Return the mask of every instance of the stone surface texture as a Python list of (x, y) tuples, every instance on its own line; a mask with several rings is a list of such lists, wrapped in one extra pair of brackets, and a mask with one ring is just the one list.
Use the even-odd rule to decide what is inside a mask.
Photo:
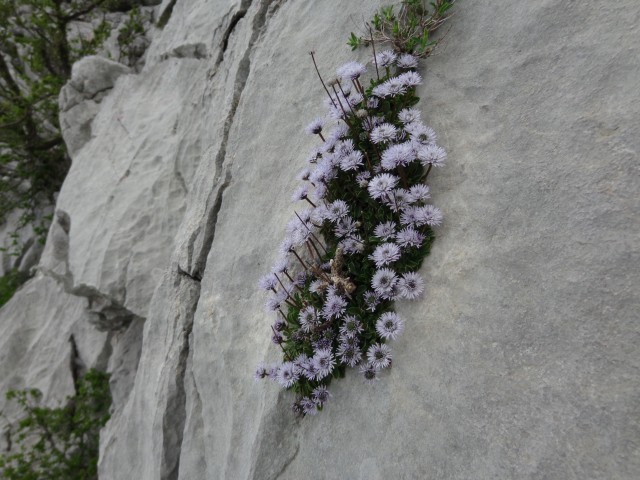
[[(640, 76), (640, 3), (629, 0), (602, 7), (601, 2), (507, 2), (498, 9), (488, 0), (457, 3), (442, 44), (422, 69), (421, 110), (448, 152), (448, 166), (429, 175), (434, 202), (446, 216), (422, 273), (429, 287), (422, 300), (396, 305), (406, 324), (405, 336), (395, 343), (393, 368), (373, 387), (366, 386), (354, 371), (332, 386), (333, 400), (319, 416), (296, 420), (288, 409), (293, 397), (269, 383), (255, 384), (251, 375), (258, 361), (278, 359), (256, 282), (272, 263), (293, 207), (288, 200), (314, 140), (301, 132), (308, 121), (322, 114), (323, 93), (307, 53), (315, 49), (320, 69), (328, 79), (343, 61), (370, 58), (367, 51), (351, 52), (344, 42), (383, 2), (264, 0), (164, 0), (153, 12), (163, 28), (153, 28), (144, 66), (134, 72), (91, 58), (74, 67), (74, 78), (86, 78), (83, 91), (70, 83), (61, 99), (67, 139), (74, 162), (61, 192), (39, 269), (46, 275), (29, 282), (0, 312), (3, 389), (25, 385), (42, 387), (53, 400), (69, 393), (68, 332), (82, 326), (85, 363), (113, 371), (114, 412), (102, 433), (99, 472), (104, 479), (444, 479), (493, 478), (634, 479), (640, 477), (640, 244), (640, 95), (637, 87)], [(57, 334), (49, 333), (57, 321), (65, 322)]]

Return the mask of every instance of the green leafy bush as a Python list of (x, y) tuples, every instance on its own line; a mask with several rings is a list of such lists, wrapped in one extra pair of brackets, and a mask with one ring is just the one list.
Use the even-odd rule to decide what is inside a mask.
[(16, 269), (13, 269), (0, 278), (0, 307), (4, 305), (13, 295), (18, 288), (29, 279), (29, 274), (25, 272), (21, 272)]
[(18, 452), (0, 455), (0, 477), (10, 480), (82, 480), (97, 479), (97, 465), (99, 449), (99, 431), (109, 419), (109, 410), (111, 399), (108, 374), (90, 369), (77, 383), (75, 396), (68, 398), (65, 407), (55, 408), (43, 407), (39, 405), (42, 395), (37, 389), (29, 389), (7, 392), (7, 399), (16, 402), (24, 412), (24, 416), (8, 437), (15, 444), (13, 450)]

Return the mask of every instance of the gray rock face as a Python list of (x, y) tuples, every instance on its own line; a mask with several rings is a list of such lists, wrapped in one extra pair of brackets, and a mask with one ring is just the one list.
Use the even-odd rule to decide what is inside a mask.
[[(295, 419), (289, 411), (290, 395), (269, 384), (254, 384), (251, 373), (260, 359), (277, 359), (256, 281), (272, 263), (292, 207), (288, 198), (314, 140), (301, 134), (305, 123), (322, 113), (323, 93), (307, 53), (313, 49), (327, 78), (346, 59), (368, 60), (369, 51), (350, 52), (344, 41), (382, 2), (305, 2), (229, 0), (222, 2), (164, 0), (156, 11), (164, 28), (156, 30), (141, 73), (120, 75), (95, 111), (90, 136), (75, 143), (72, 169), (62, 190), (40, 268), (87, 302), (72, 308), (110, 332), (99, 360), (114, 372), (114, 415), (102, 433), (100, 478), (180, 479), (599, 478), (636, 479), (640, 474), (637, 446), (640, 442), (638, 290), (640, 103), (637, 91), (640, 5), (629, 0), (601, 9), (596, 1), (562, 3), (545, 0), (496, 7), (487, 0), (457, 3), (446, 39), (424, 69), (420, 107), (450, 155), (447, 167), (429, 176), (434, 201), (446, 216), (422, 273), (429, 287), (423, 300), (396, 306), (406, 322), (406, 335), (395, 344), (393, 369), (369, 389), (354, 372), (332, 385), (333, 401), (315, 418)], [(55, 361), (40, 378), (55, 377)]]

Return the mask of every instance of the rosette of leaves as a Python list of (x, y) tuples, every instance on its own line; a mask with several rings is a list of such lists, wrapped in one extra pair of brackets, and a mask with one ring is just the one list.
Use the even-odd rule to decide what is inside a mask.
[(337, 68), (337, 77), (325, 82), (311, 57), (325, 92), (326, 115), (311, 122), (305, 130), (318, 138), (318, 144), (307, 158), (308, 166), (299, 174), (303, 184), (293, 193), (292, 201), (304, 202), (305, 207), (296, 211), (287, 226), (279, 257), (270, 272), (260, 279), (259, 286), (269, 294), (264, 307), (277, 318), (271, 326), (272, 340), (282, 351), (284, 361), (269, 365), (261, 363), (254, 374), (256, 379), (270, 378), (297, 395), (292, 409), (299, 415), (316, 414), (332, 396), (327, 389), (332, 379), (343, 377), (347, 368), (358, 368), (366, 383), (376, 383), (381, 371), (392, 366), (392, 352), (389, 345), (404, 332), (404, 322), (393, 310), (395, 300), (416, 300), (424, 292), (424, 281), (417, 272), (428, 253), (434, 236), (432, 229), (442, 222), (442, 212), (429, 202), (430, 194), (426, 181), (432, 168), (444, 166), (446, 153), (436, 142), (436, 133), (421, 121), (416, 87), (423, 82), (418, 67), (420, 52), (387, 49), (376, 53), (373, 40), (373, 57), (368, 66), (354, 61)]

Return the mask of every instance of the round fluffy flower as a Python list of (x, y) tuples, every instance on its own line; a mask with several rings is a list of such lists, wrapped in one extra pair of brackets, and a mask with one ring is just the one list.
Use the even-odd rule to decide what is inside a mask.
[(396, 229), (396, 223), (392, 221), (379, 224), (374, 228), (374, 235), (379, 238), (383, 240), (387, 240), (391, 238), (395, 235)]
[(386, 268), (381, 268), (374, 273), (371, 283), (372, 287), (377, 294), (383, 296), (390, 296), (393, 292), (395, 286), (398, 280), (394, 271), (390, 269)]
[(323, 119), (319, 117), (314, 120), (310, 123), (309, 123), (305, 129), (306, 134), (320, 134), (325, 123)]
[(366, 363), (360, 367), (360, 371), (364, 378), (365, 383), (372, 385), (378, 380), (378, 370), (375, 366), (370, 363)]
[(357, 150), (355, 150), (342, 157), (340, 161), (340, 168), (344, 171), (356, 170), (363, 165), (363, 153)]
[(420, 147), (417, 151), (417, 156), (421, 163), (425, 166), (430, 164), (436, 167), (440, 167), (444, 165), (446, 158), (446, 151), (441, 147), (434, 144), (428, 144)]
[(396, 127), (389, 123), (384, 123), (372, 129), (370, 136), (372, 142), (376, 144), (389, 142), (395, 139), (397, 132)]
[(260, 362), (257, 367), (254, 374), (254, 379), (257, 381), (266, 378), (268, 375), (268, 370), (266, 365), (264, 362)]
[(315, 401), (308, 397), (303, 397), (299, 403), (301, 409), (304, 415), (313, 415), (317, 414), (317, 406)]
[(435, 132), (432, 128), (425, 125), (419, 121), (414, 121), (414, 122), (406, 124), (404, 128), (405, 132), (409, 134), (412, 140), (413, 141), (424, 145), (428, 144), (433, 143), (437, 140), (437, 136)]
[(339, 330), (340, 334), (346, 337), (350, 338), (355, 337), (363, 331), (362, 322), (352, 315), (347, 315), (343, 320), (343, 322)]
[(397, 77), (398, 81), (409, 87), (413, 87), (422, 84), (422, 77), (417, 72), (413, 71), (409, 71), (402, 74)]
[(334, 153), (340, 157), (347, 155), (355, 150), (354, 142), (350, 139), (345, 140), (341, 140), (337, 142), (334, 148)]
[(443, 217), (441, 210), (436, 207), (432, 205), (426, 205), (421, 207), (417, 207), (415, 211), (417, 219), (416, 224), (418, 225), (422, 225), (426, 224), (430, 226), (438, 226), (442, 223)]
[(361, 253), (364, 249), (364, 243), (360, 235), (356, 234), (357, 235), (351, 235), (343, 240), (339, 242), (339, 246), (346, 254), (350, 254)]
[(369, 180), (368, 180), (372, 174), (368, 171), (364, 171), (359, 173), (356, 177), (356, 181), (361, 188), (364, 188), (368, 186)]
[(357, 230), (358, 224), (354, 219), (349, 216), (346, 216), (338, 221), (334, 230), (336, 236), (341, 237), (345, 237), (350, 236), (355, 234)]
[(335, 365), (335, 360), (332, 353), (330, 349), (321, 349), (316, 351), (312, 359), (312, 363), (317, 370), (316, 378), (321, 379), (331, 374)]
[(407, 85), (403, 80), (398, 77), (392, 77), (383, 84), (384, 85), (388, 96), (392, 96), (393, 97), (398, 95), (402, 95), (406, 93)]
[(295, 202), (307, 198), (309, 191), (308, 187), (306, 185), (302, 185), (297, 188), (292, 195), (291, 200)]
[(378, 246), (374, 251), (369, 257), (373, 260), (378, 268), (382, 266), (387, 265), (396, 261), (401, 257), (400, 248), (394, 243), (385, 243)]
[(271, 338), (272, 343), (277, 344), (275, 345), (280, 345), (284, 342), (284, 338), (281, 333), (275, 332), (274, 332)]
[(332, 396), (328, 390), (326, 386), (322, 385), (315, 388), (312, 393), (312, 397), (315, 402), (320, 406), (327, 402)]
[(421, 276), (415, 272), (408, 272), (403, 275), (398, 282), (398, 288), (400, 293), (402, 297), (407, 299), (412, 300), (418, 297), (423, 293), (424, 289), (424, 282)]
[(340, 359), (341, 363), (345, 364), (351, 367), (353, 367), (359, 363), (362, 358), (362, 354), (360, 350), (357, 346), (346, 344), (342, 344), (339, 348), (337, 352)]
[(278, 370), (277, 379), (278, 382), (282, 387), (287, 388), (291, 387), (298, 379), (299, 375), (295, 366), (293, 362), (284, 362)]
[(372, 345), (367, 352), (367, 358), (370, 364), (374, 367), (379, 370), (387, 367), (391, 364), (392, 356), (391, 350), (388, 345), (384, 344), (377, 343)]
[(413, 122), (417, 122), (420, 121), (421, 113), (419, 110), (415, 109), (405, 108), (399, 112), (398, 117), (400, 121), (404, 124), (409, 124)]
[(299, 322), (302, 330), (309, 333), (314, 326), (316, 322), (317, 318), (317, 310), (312, 306), (308, 306), (301, 310), (298, 317)]
[(322, 309), (322, 316), (327, 319), (340, 318), (343, 314), (347, 306), (347, 302), (344, 298), (339, 295), (328, 294), (326, 300)]
[(404, 189), (396, 188), (391, 193), (384, 201), (384, 204), (388, 206), (392, 211), (397, 212), (404, 209), (410, 203), (408, 191)]
[(395, 236), (396, 243), (401, 247), (420, 247), (424, 241), (425, 236), (413, 228), (414, 227), (409, 226), (399, 231)]
[(341, 200), (336, 200), (328, 206), (327, 213), (327, 218), (333, 222), (337, 222), (339, 219), (344, 217), (348, 215), (348, 207), (345, 201)]
[(406, 165), (415, 159), (415, 154), (413, 148), (409, 142), (406, 142), (389, 146), (382, 154), (381, 166), (386, 170), (391, 170), (401, 165)]
[(418, 65), (418, 58), (408, 53), (404, 53), (399, 56), (397, 60), (397, 66), (405, 69), (416, 68)]
[(396, 60), (397, 56), (395, 52), (391, 50), (386, 50), (379, 53), (375, 55), (375, 62), (378, 67), (388, 67), (392, 65)]
[(382, 314), (376, 323), (376, 330), (380, 337), (389, 340), (394, 340), (400, 336), (404, 329), (404, 323), (400, 317), (394, 312), (387, 312)]
[(372, 178), (368, 185), (368, 190), (372, 198), (376, 199), (381, 197), (386, 194), (390, 193), (393, 188), (397, 185), (399, 178), (393, 175), (385, 173), (381, 173)]
[(363, 298), (365, 302), (368, 311), (374, 312), (376, 308), (380, 301), (379, 295), (374, 291), (368, 291), (364, 293)]
[(365, 65), (355, 61), (351, 61), (343, 65), (336, 70), (337, 76), (344, 79), (354, 80), (355, 79), (366, 73), (366, 69)]
[(270, 273), (260, 278), (260, 279), (258, 283), (260, 289), (267, 291), (271, 290), (275, 290), (275, 289), (277, 285), (277, 280), (273, 274), (274, 273)]
[(385, 81), (385, 83), (379, 85), (373, 88), (372, 93), (375, 96), (380, 98), (384, 98), (391, 95), (391, 92), (388, 86)]
[(430, 198), (430, 194), (429, 187), (424, 184), (416, 184), (410, 188), (409, 193), (409, 200), (413, 203), (420, 202), (424, 202)]

